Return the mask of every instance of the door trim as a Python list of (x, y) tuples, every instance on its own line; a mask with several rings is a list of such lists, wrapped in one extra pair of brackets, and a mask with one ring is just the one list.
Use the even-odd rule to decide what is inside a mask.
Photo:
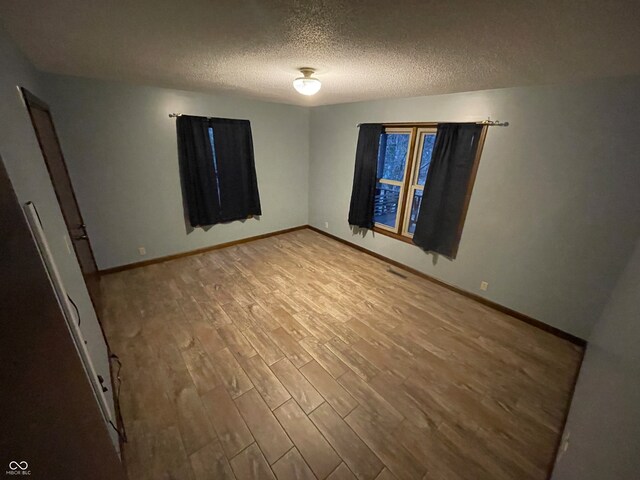
[[(38, 143), (44, 161), (62, 214), (67, 228), (67, 233), (69, 236), (69, 240), (73, 247), (76, 258), (79, 264), (79, 256), (69, 228), (69, 220), (61, 206), (61, 200), (53, 182), (51, 170), (45, 154), (40, 136), (37, 130), (33, 124), (32, 107), (34, 106), (46, 112), (50, 118), (54, 136), (58, 145), (62, 151), (61, 143), (53, 119), (51, 112), (47, 104), (23, 87), (20, 87), (20, 91), (23, 97)], [(80, 219), (83, 225), (85, 224), (73, 186), (64, 155), (62, 155), (64, 170), (72, 185), (71, 192), (78, 211)], [(99, 276), (99, 271), (90, 239), (88, 245), (95, 271)], [(98, 314), (96, 302), (91, 293), (88, 287), (87, 288), (90, 297), (97, 315)]]

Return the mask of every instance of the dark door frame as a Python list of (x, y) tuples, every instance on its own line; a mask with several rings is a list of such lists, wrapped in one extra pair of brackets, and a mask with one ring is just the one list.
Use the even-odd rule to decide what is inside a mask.
[[(54, 191), (63, 216), (69, 237), (69, 241), (72, 245), (79, 264), (80, 264), (80, 257), (75, 243), (73, 240), (73, 233), (70, 229), (70, 221), (61, 205), (62, 200), (56, 188), (49, 163), (43, 147), (40, 135), (34, 125), (33, 128), (51, 181), (53, 186)], [(20, 86), (20, 91), (23, 97), (24, 102), (31, 119), (33, 118), (32, 113), (32, 106), (35, 106), (49, 114), (54, 135), (57, 143), (61, 151), (61, 144), (53, 120), (50, 109), (48, 105), (25, 88)], [(81, 222), (81, 228), (88, 241), (88, 247), (96, 274), (99, 275), (99, 271), (97, 265), (90, 240), (86, 231), (85, 224), (73, 186), (71, 191)], [(99, 321), (100, 321), (99, 308), (99, 299), (97, 299), (91, 289), (87, 286), (87, 290)], [(62, 154), (64, 170), (71, 184), (71, 178), (64, 157)]]

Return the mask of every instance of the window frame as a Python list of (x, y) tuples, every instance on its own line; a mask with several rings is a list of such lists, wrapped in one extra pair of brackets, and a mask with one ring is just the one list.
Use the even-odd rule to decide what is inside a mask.
[(409, 134), (409, 145), (405, 161), (402, 180), (400, 181), (386, 179), (379, 177), (376, 178), (376, 183), (398, 186), (400, 187), (400, 192), (398, 202), (399, 207), (396, 213), (395, 228), (381, 223), (375, 223), (374, 229), (378, 228), (390, 233), (398, 233), (398, 225), (402, 223), (403, 208), (400, 207), (404, 204), (404, 197), (407, 175), (411, 161), (411, 154), (413, 147), (415, 130), (413, 128), (399, 127), (391, 127), (389, 128), (385, 128), (383, 134)]
[(417, 144), (413, 151), (412, 171), (407, 183), (407, 191), (404, 208), (404, 217), (402, 222), (400, 235), (412, 239), (414, 235), (408, 231), (410, 220), (412, 204), (415, 190), (420, 190), (424, 192), (424, 185), (419, 185), (418, 181), (419, 171), (424, 145), (424, 141), (427, 135), (437, 135), (437, 127), (415, 127), (415, 132)]
[[(424, 191), (424, 186), (416, 184), (422, 151), (424, 144), (424, 134), (437, 133), (438, 123), (434, 122), (383, 124), (385, 133), (411, 133), (404, 176), (402, 182), (385, 181), (381, 182), (381, 178), (376, 181), (382, 183), (401, 184), (401, 189), (398, 204), (398, 212), (396, 216), (396, 224), (395, 228), (375, 222), (372, 231), (413, 245), (413, 234), (408, 232), (409, 221), (411, 212), (411, 203), (413, 199), (413, 192), (418, 189)], [(461, 235), (479, 163), (483, 148), (487, 130), (486, 125), (481, 134), (480, 140), (467, 190), (466, 202), (458, 231)]]
[(408, 227), (411, 208), (410, 204), (413, 199), (413, 191), (417, 189), (424, 190), (423, 186), (417, 184), (417, 179), (424, 139), (423, 133), (437, 133), (437, 125), (421, 126), (415, 125), (413, 126), (385, 126), (383, 134), (398, 133), (402, 133), (409, 134), (409, 146), (407, 152), (403, 177), (401, 181), (388, 180), (381, 178), (377, 178), (377, 183), (381, 183), (393, 185), (401, 187), (398, 202), (398, 209), (396, 216), (395, 227), (390, 227), (387, 225), (375, 222), (373, 231), (404, 241), (408, 243), (412, 243), (413, 234), (408, 232)]

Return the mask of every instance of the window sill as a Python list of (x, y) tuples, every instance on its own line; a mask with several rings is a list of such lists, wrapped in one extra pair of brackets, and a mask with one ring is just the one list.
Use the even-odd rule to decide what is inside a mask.
[(393, 238), (400, 241), (413, 245), (415, 245), (412, 240), (412, 238), (401, 235), (384, 229), (376, 226), (373, 227), (373, 232), (376, 233)]

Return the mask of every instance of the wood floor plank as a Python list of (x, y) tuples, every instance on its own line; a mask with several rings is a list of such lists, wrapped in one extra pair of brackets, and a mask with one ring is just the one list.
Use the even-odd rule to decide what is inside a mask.
[(326, 370), (335, 378), (339, 377), (347, 371), (348, 367), (337, 357), (322, 344), (317, 338), (311, 336), (304, 339), (299, 342), (306, 351)]
[(248, 329), (243, 332), (244, 335), (256, 351), (263, 359), (267, 365), (271, 365), (283, 358), (284, 354), (264, 331), (261, 327), (255, 327), (257, 328)]
[(193, 337), (197, 339), (203, 349), (210, 357), (226, 346), (223, 340), (215, 329), (211, 324), (202, 322), (197, 322), (192, 325), (193, 333)]
[[(382, 472), (376, 478), (376, 480), (397, 480), (397, 478), (386, 468), (384, 468)], [(429, 480), (426, 476), (422, 479), (425, 480)]]
[(356, 334), (370, 343), (380, 348), (390, 348), (394, 345), (390, 338), (381, 333), (376, 331), (364, 323), (360, 320), (353, 318), (345, 323), (345, 325), (356, 333)]
[(360, 406), (369, 411), (376, 416), (385, 420), (388, 425), (398, 425), (404, 418), (399, 412), (380, 395), (357, 375), (350, 370), (337, 380), (358, 402)]
[(340, 458), (314, 425), (295, 402), (292, 398), (286, 403), (274, 411), (276, 416), (316, 476), (320, 479), (326, 478), (341, 462)]
[(369, 381), (381, 371), (377, 368), (355, 350), (351, 348), (349, 344), (345, 343), (340, 339), (335, 337), (325, 344), (328, 349), (347, 365), (350, 369), (361, 377), (365, 381)]
[(360, 480), (373, 480), (380, 473), (384, 466), (378, 458), (331, 407), (328, 403), (324, 403), (310, 414), (309, 417), (339, 455), (356, 477)]
[(312, 336), (322, 343), (328, 342), (334, 335), (330, 328), (328, 327), (322, 322), (321, 315), (317, 313), (309, 313), (307, 310), (294, 315), (294, 317), (306, 330), (310, 332)]
[(359, 342), (363, 341), (363, 339), (357, 335), (354, 331), (348, 328), (345, 324), (341, 322), (335, 321), (330, 324), (331, 326), (332, 333), (338, 338), (348, 345), (352, 345)]
[(226, 325), (228, 325), (232, 323), (230, 318), (217, 302), (212, 300), (209, 296), (207, 301), (200, 301), (198, 302), (202, 310), (205, 314), (209, 320), (212, 325), (216, 328)]
[(372, 364), (381, 371), (387, 370), (391, 372), (396, 376), (406, 379), (412, 372), (414, 368), (413, 365), (415, 358), (398, 348), (394, 347), (388, 349), (375, 346), (364, 340), (360, 340), (351, 344), (351, 347)]
[[(421, 429), (416, 427), (410, 422), (404, 421), (393, 434), (394, 441), (406, 448), (423, 467), (426, 471), (426, 478), (437, 480), (475, 480), (499, 478), (490, 476), (475, 463), (467, 460), (463, 463), (456, 461), (461, 455), (466, 455), (441, 442), (441, 433), (436, 429)], [(511, 478), (528, 478), (519, 476)]]
[(316, 477), (304, 460), (296, 448), (293, 448), (275, 463), (272, 468), (278, 480), (316, 480)]
[(146, 473), (152, 478), (183, 478), (187, 480), (193, 479), (194, 475), (188, 458), (184, 450), (178, 428), (174, 426), (156, 431), (154, 435), (150, 438), (152, 457), (151, 462)]
[(311, 335), (311, 333), (298, 322), (293, 316), (294, 315), (283, 308), (280, 309), (275, 311), (274, 316), (283, 329), (295, 340), (299, 341)]
[(249, 378), (228, 348), (224, 348), (213, 355), (212, 360), (215, 368), (221, 381), (225, 386), (230, 395), (235, 398), (252, 389), (253, 385)]
[(228, 461), (218, 440), (216, 439), (189, 456), (192, 469), (196, 480), (234, 480), (235, 478)]
[(253, 436), (244, 421), (231, 397), (224, 387), (221, 386), (205, 394), (201, 397), (207, 414), (211, 420), (227, 457), (231, 458), (237, 454), (249, 445), (254, 442)]
[(202, 448), (216, 438), (216, 434), (210, 422), (206, 416), (202, 402), (195, 387), (190, 387), (179, 392), (176, 401), (177, 422), (181, 435), (186, 453), (189, 455)]
[[(153, 379), (154, 384), (157, 380), (163, 385), (169, 399), (175, 401), (182, 390), (190, 388), (194, 386), (193, 379), (185, 362), (184, 357), (180, 349), (177, 345), (170, 342), (170, 335), (164, 336), (158, 335), (153, 337), (155, 342), (148, 345), (153, 351), (157, 351), (157, 363), (153, 366), (148, 368), (154, 369), (158, 372), (158, 376)], [(196, 346), (194, 341), (190, 348)], [(147, 338), (147, 334), (143, 334), (143, 338)]]
[(426, 470), (411, 454), (406, 448), (394, 441), (391, 437), (389, 429), (384, 424), (385, 421), (368, 412), (363, 406), (359, 406), (344, 419), (349, 425), (369, 447), (400, 480), (411, 480), (423, 477)]
[(230, 461), (235, 477), (239, 480), (275, 480), (272, 470), (257, 445), (253, 443)]
[(269, 332), (267, 332), (273, 341), (293, 364), (297, 369), (308, 363), (312, 358), (305, 349), (300, 346), (299, 344), (284, 328), (280, 327)]
[(254, 388), (234, 400), (248, 427), (268, 462), (272, 464), (293, 447), (293, 445), (284, 430), (258, 392)]
[(300, 369), (301, 372), (341, 417), (344, 417), (354, 409), (358, 404), (356, 400), (323, 368), (314, 359)]
[(253, 324), (251, 317), (248, 311), (239, 304), (234, 300), (222, 304), (221, 307), (229, 317), (236, 328), (240, 330), (245, 330), (251, 328)]
[(221, 384), (221, 380), (208, 357), (197, 342), (182, 351), (182, 356), (194, 383), (200, 394), (203, 394), (214, 389)]
[(226, 325), (217, 329), (217, 331), (227, 346), (236, 358), (249, 358), (257, 354), (257, 353), (246, 338), (235, 325)]
[(254, 304), (247, 307), (248, 310), (252, 318), (253, 323), (259, 328), (262, 328), (266, 330), (272, 330), (276, 329), (280, 327), (280, 325), (273, 316), (268, 313), (264, 308), (257, 304)]
[(208, 268), (204, 270), (206, 276), (205, 281), (214, 283), (208, 283), (204, 285), (204, 289), (207, 294), (207, 297), (222, 306), (226, 303), (233, 301), (233, 298), (223, 284), (225, 276), (223, 271), (214, 271)]
[(308, 414), (324, 402), (323, 398), (317, 391), (289, 360), (285, 358), (272, 365), (271, 369), (296, 401), (303, 411)]
[(401, 379), (387, 371), (381, 373), (368, 382), (368, 385), (390, 404), (397, 411), (415, 425), (422, 428), (428, 428), (434, 426), (437, 422), (437, 418), (430, 417), (421, 407), (420, 403), (407, 393)]
[(356, 480), (356, 476), (351, 472), (345, 463), (341, 463), (336, 470), (330, 474), (327, 480)]
[(292, 397), (287, 390), (264, 362), (260, 356), (257, 355), (247, 359), (243, 359), (241, 364), (252, 381), (253, 384), (267, 404), (271, 410), (276, 408)]

